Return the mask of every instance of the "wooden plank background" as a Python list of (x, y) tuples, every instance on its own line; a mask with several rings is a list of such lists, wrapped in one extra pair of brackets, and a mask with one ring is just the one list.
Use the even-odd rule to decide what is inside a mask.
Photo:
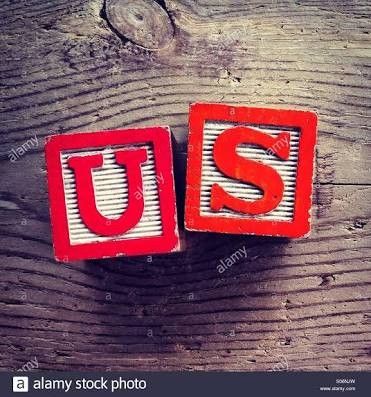
[[(370, 370), (371, 312), (370, 210), (371, 192), (370, 155), (370, 2), (363, 0), (261, 1), (163, 0), (157, 8), (149, 1), (130, 1), (133, 18), (125, 20), (125, 8), (114, 29), (101, 0), (1, 0), (1, 25), (0, 190), (0, 358), (0, 369), (17, 369), (36, 357), (40, 369), (135, 370)], [(284, 108), (306, 108), (316, 110), (319, 116), (319, 141), (317, 151), (313, 234), (304, 240), (182, 233), (188, 248), (182, 253), (165, 256), (80, 262), (67, 265), (55, 263), (52, 253), (42, 140), (47, 134), (152, 125), (170, 125), (176, 138), (176, 178), (181, 216), (189, 102), (206, 101)], [(221, 260), (245, 246), (248, 256), (221, 274), (216, 269)], [(9, 161), (9, 152), (36, 135), (39, 141), (15, 162)]]

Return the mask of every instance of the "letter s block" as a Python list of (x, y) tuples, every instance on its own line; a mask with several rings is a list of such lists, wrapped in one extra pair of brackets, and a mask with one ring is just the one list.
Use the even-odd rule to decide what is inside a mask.
[(177, 251), (179, 247), (179, 239), (176, 210), (170, 129), (166, 127), (147, 128), (58, 135), (48, 137), (45, 147), (54, 251), (57, 260), (67, 262), (76, 260), (111, 257), (126, 255), (145, 255)]
[(248, 234), (293, 237), (301, 237), (309, 234), (313, 170), (315, 149), (317, 117), (315, 113), (306, 111), (267, 109), (231, 106), (220, 104), (193, 104), (190, 109), (185, 218), (185, 225), (187, 230), (243, 234)]

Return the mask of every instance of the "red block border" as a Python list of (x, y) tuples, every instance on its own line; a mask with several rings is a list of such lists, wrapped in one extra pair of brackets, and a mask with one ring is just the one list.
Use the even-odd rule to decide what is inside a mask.
[[(173, 171), (173, 165), (171, 141), (171, 133), (168, 127), (151, 127), (147, 128), (88, 132), (79, 132), (61, 135), (54, 135), (46, 138), (45, 151), (49, 192), (51, 222), (55, 256), (57, 260), (64, 262), (86, 259), (97, 259), (106, 257), (156, 254), (177, 251), (179, 247), (179, 239), (177, 223), (176, 204)], [(78, 244), (71, 245), (69, 238), (65, 196), (62, 172), (61, 151), (89, 148), (100, 148), (112, 145), (137, 144), (152, 143), (154, 152), (156, 175), (162, 174), (164, 178), (164, 183), (158, 185), (163, 232), (162, 236), (134, 238), (123, 240)]]
[[(190, 106), (186, 196), (185, 207), (185, 223), (186, 229), (196, 231), (205, 231), (238, 234), (249, 234), (290, 237), (302, 237), (308, 234), (310, 230), (310, 213), (312, 201), (312, 186), (316, 138), (317, 116), (314, 112), (297, 110), (269, 109), (263, 108), (239, 107), (221, 104), (196, 103)], [(200, 215), (200, 189), (201, 183), (203, 134), (204, 124), (206, 120), (244, 123), (260, 125), (271, 125), (279, 127), (295, 127), (300, 128), (300, 133), (297, 176), (296, 183), (294, 211), (292, 222), (251, 219), (243, 219)]]

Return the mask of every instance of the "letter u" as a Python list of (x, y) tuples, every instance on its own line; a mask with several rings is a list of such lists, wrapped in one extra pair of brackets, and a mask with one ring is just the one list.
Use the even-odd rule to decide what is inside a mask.
[(144, 199), (142, 194), (138, 199), (136, 192), (143, 190), (143, 183), (141, 169), (141, 164), (147, 160), (147, 153), (145, 149), (127, 149), (114, 152), (117, 164), (124, 166), (126, 169), (128, 188), (128, 204), (126, 209), (120, 217), (116, 219), (110, 219), (102, 215), (97, 208), (95, 198), (92, 169), (102, 167), (103, 163), (103, 155), (101, 154), (74, 156), (68, 159), (68, 166), (73, 169), (75, 174), (77, 198), (78, 206), (82, 220), (89, 229), (97, 235), (108, 236), (113, 236), (123, 234), (137, 225), (142, 216), (144, 208)]

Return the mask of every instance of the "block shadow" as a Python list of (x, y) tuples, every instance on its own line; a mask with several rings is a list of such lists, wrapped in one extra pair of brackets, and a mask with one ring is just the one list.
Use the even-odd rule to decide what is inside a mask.
[[(166, 255), (148, 256), (87, 261), (85, 266), (98, 268), (103, 275), (101, 289), (95, 298), (103, 303), (104, 313), (100, 314), (97, 320), (101, 325), (103, 333), (116, 350), (104, 353), (108, 357), (122, 355), (109, 369), (116, 370), (127, 369), (131, 358), (138, 360), (133, 369), (150, 370), (162, 369), (190, 370), (203, 368), (201, 364), (193, 364), (196, 359), (204, 363), (216, 355), (227, 362), (226, 369), (232, 368), (234, 352), (243, 351), (248, 354), (245, 370), (253, 370), (265, 354), (261, 347), (272, 334), (277, 335), (277, 329), (285, 329), (285, 320), (277, 321), (283, 306), (272, 290), (267, 289), (266, 284), (276, 279), (275, 274), (290, 240), (282, 238), (188, 232), (184, 230), (185, 165), (183, 153), (175, 157), (175, 173), (179, 222), (182, 240), (185, 244), (185, 251)], [(232, 257), (237, 260), (222, 271), (220, 265)], [(267, 323), (272, 325), (271, 330)]]

